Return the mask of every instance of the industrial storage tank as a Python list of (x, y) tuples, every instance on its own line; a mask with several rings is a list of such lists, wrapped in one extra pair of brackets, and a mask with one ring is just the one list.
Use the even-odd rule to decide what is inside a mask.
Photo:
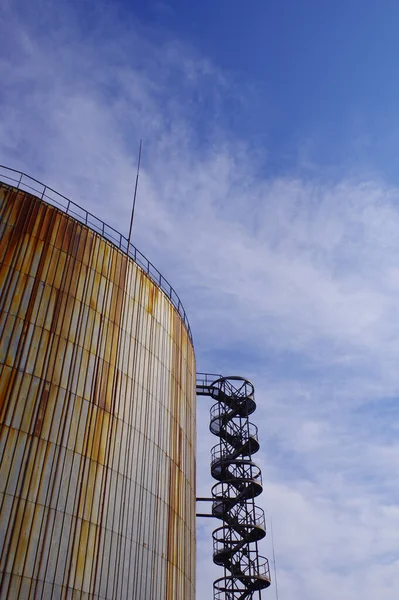
[(1, 599), (32, 598), (195, 600), (195, 357), (187, 318), (175, 292), (150, 263), (113, 230), (55, 192), (16, 172), (2, 170), (0, 188), (0, 393), (1, 449), (0, 494), (1, 512), (0, 549), (0, 595)]

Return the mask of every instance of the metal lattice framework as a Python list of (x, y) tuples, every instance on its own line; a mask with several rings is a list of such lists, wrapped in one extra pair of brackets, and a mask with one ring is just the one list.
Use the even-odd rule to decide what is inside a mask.
[(270, 576), (268, 560), (258, 554), (258, 542), (266, 536), (264, 511), (255, 505), (255, 499), (263, 490), (260, 468), (252, 461), (252, 457), (259, 449), (257, 427), (249, 422), (249, 416), (255, 411), (254, 390), (253, 385), (246, 379), (239, 377), (219, 377), (211, 382), (212, 375), (197, 374), (197, 394), (210, 396), (216, 400), (210, 411), (210, 431), (219, 438), (219, 442), (211, 449), (211, 474), (218, 481), (212, 488), (212, 515), (223, 521), (223, 525), (213, 532), (213, 561), (224, 568), (224, 576), (214, 581), (214, 600), (243, 600), (253, 598), (270, 585)]

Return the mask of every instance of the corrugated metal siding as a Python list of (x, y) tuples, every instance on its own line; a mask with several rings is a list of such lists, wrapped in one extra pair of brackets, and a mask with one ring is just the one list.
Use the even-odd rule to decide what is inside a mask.
[(1, 598), (79, 598), (193, 600), (195, 596), (195, 365), (193, 348), (181, 319), (166, 297), (132, 260), (92, 231), (31, 195), (0, 185), (1, 230), (0, 253), (0, 384), (1, 458), (0, 485), (1, 520), (0, 541)]

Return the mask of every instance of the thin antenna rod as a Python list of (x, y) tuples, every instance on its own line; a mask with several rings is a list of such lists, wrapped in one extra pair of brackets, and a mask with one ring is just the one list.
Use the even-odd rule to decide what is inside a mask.
[(129, 231), (128, 242), (127, 253), (129, 253), (129, 249), (131, 241), (132, 230), (136, 200), (138, 184), (140, 167), (141, 159), (142, 144), (142, 140), (140, 140), (139, 151), (137, 170), (135, 186), (133, 202)]
[(275, 552), (274, 540), (273, 529), (272, 520), (270, 516), (271, 537), (272, 543), (273, 562), (274, 572), (274, 576), (276, 595), (276, 600), (279, 600), (278, 590), (277, 577), (276, 565)]

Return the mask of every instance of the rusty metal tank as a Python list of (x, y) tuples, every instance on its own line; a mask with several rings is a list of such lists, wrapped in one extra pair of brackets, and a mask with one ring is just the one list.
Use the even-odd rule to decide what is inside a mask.
[[(1, 516), (0, 543), (0, 598), (5, 599), (74, 599), (195, 600), (195, 358), (190, 332), (178, 303), (149, 269), (142, 268), (104, 233), (94, 231), (89, 218), (66, 207), (59, 208), (12, 183), (0, 183), (0, 404), (1, 438), (0, 494)], [(51, 199), (47, 188), (42, 198)]]

